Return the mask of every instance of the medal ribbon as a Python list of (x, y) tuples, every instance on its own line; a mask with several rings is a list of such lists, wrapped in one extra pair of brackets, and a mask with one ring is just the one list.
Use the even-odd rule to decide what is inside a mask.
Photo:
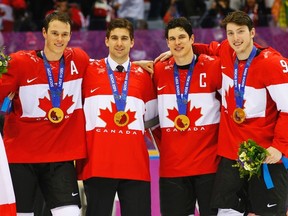
[(45, 67), (48, 80), (49, 90), (50, 88), (50, 93), (52, 105), (54, 107), (60, 108), (61, 96), (63, 88), (64, 69), (65, 68), (64, 63), (64, 59), (62, 56), (60, 60), (60, 65), (58, 77), (58, 82), (56, 86), (55, 84), (51, 67), (43, 51), (44, 67), (45, 65)]
[(107, 60), (107, 62), (106, 60), (108, 74), (110, 82), (110, 85), (112, 89), (113, 95), (117, 109), (117, 111), (124, 111), (125, 109), (127, 96), (128, 90), (128, 85), (130, 70), (130, 63), (129, 63), (122, 89), (122, 92), (120, 96), (115, 79), (114, 73), (113, 72)]
[(7, 95), (4, 100), (0, 109), (0, 111), (6, 113), (10, 113), (10, 112), (12, 109), (12, 101)]
[[(267, 163), (263, 163), (262, 170), (263, 168), (263, 176), (265, 184), (267, 189), (271, 189), (274, 188), (274, 185), (269, 171)], [(283, 155), (281, 159), (284, 166), (287, 171), (288, 169), (288, 158), (284, 156)]]
[(249, 68), (252, 61), (256, 54), (257, 50), (255, 46), (253, 46), (253, 48), (251, 52), (245, 65), (241, 83), (239, 88), (238, 81), (238, 62), (237, 56), (234, 65), (234, 91), (236, 103), (236, 107), (239, 108), (243, 108), (244, 93), (246, 82), (246, 80), (248, 72), (248, 68)]
[(187, 109), (188, 96), (189, 92), (190, 84), (192, 77), (194, 67), (196, 59), (196, 56), (194, 56), (189, 68), (186, 79), (185, 83), (184, 90), (183, 94), (181, 94), (180, 85), (180, 81), (179, 72), (176, 63), (174, 65), (174, 82), (175, 86), (177, 103), (178, 107), (178, 111), (180, 115), (186, 115)]

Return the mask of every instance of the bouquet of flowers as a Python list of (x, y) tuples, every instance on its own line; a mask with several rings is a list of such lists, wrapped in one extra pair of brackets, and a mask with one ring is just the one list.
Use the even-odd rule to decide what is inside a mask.
[(240, 168), (239, 169), (240, 177), (243, 178), (246, 176), (250, 177), (248, 179), (248, 180), (254, 175), (260, 176), (261, 172), (261, 165), (265, 159), (268, 154), (268, 151), (264, 148), (260, 146), (254, 141), (250, 139), (248, 139), (248, 140), (241, 143), (239, 149), (238, 154), (238, 158), (236, 161), (237, 163), (232, 166)]
[(4, 50), (5, 48), (3, 47), (1, 48), (0, 49), (0, 77), (1, 79), (2, 74), (7, 72), (8, 62), (10, 60), (10, 56), (6, 55), (5, 56)]

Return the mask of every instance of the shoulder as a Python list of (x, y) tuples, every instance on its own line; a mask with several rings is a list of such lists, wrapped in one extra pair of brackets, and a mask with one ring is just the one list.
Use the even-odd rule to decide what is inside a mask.
[(104, 73), (106, 70), (106, 66), (105, 59), (99, 59), (101, 60), (95, 59), (91, 59), (88, 66), (87, 71), (88, 74), (93, 74)]
[(202, 54), (197, 57), (197, 68), (203, 72), (209, 73), (211, 70), (211, 73), (214, 73), (218, 71), (220, 74), (221, 68), (221, 64), (220, 57), (216, 56), (212, 56), (204, 54)]
[(283, 57), (279, 52), (274, 49), (270, 47), (267, 47), (262, 49), (257, 57), (258, 61), (262, 62), (260, 63), (262, 64), (258, 63), (261, 67), (267, 66), (271, 67), (277, 65), (281, 66), (281, 62), (287, 62), (287, 58)]
[(105, 66), (106, 67), (105, 59), (90, 59), (89, 67), (90, 66), (96, 67), (101, 66)]
[(83, 49), (77, 47), (75, 48), (68, 47), (64, 50), (64, 54), (65, 58), (81, 59), (82, 60), (88, 61), (90, 57), (88, 55)]
[(174, 64), (175, 62), (173, 57), (170, 58), (164, 61), (158, 61), (154, 66), (154, 73), (165, 73), (165, 71), (168, 71), (173, 70)]
[(132, 74), (143, 77), (149, 77), (149, 75), (150, 75), (148, 71), (147, 71), (141, 67), (137, 65), (132, 62), (131, 63), (130, 70), (131, 74)]
[(258, 56), (256, 56), (257, 61), (255, 61), (254, 68), (255, 70), (259, 72), (259, 74), (264, 74), (266, 75), (261, 77), (267, 81), (267, 83), (279, 83), (288, 82), (288, 59), (284, 57), (277, 51), (272, 48), (268, 47), (263, 49)]
[(198, 63), (200, 63), (202, 65), (206, 65), (208, 66), (212, 64), (216, 64), (220, 62), (220, 58), (217, 56), (212, 56), (204, 54), (202, 54), (198, 56)]
[(37, 62), (41, 60), (42, 59), (38, 57), (35, 50), (21, 50), (10, 54), (11, 59), (10, 61), (11, 63), (16, 62), (21, 62), (26, 63)]

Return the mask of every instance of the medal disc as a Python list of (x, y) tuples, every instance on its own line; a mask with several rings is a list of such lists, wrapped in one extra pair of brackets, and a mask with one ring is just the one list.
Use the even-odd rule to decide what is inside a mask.
[(189, 126), (190, 125), (190, 121), (188, 117), (185, 115), (179, 115), (175, 118), (174, 123), (175, 127), (179, 130), (181, 131), (185, 131)]
[(245, 111), (241, 108), (236, 108), (233, 113), (233, 119), (235, 122), (239, 124), (245, 121), (246, 116)]
[(64, 116), (64, 114), (62, 110), (60, 108), (54, 107), (55, 108), (51, 108), (48, 113), (48, 119), (53, 123), (59, 123), (63, 120)]
[(114, 121), (116, 125), (122, 127), (127, 125), (129, 121), (129, 116), (126, 112), (122, 111), (118, 111), (114, 116)]

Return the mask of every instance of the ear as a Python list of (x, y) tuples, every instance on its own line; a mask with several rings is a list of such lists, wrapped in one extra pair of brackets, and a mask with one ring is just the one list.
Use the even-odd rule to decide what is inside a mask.
[(132, 39), (131, 42), (130, 48), (133, 48), (134, 44), (134, 39)]
[(170, 40), (166, 39), (166, 43), (168, 48), (170, 48), (169, 45), (169, 41)]
[(194, 34), (192, 34), (190, 38), (191, 44), (191, 45), (194, 44)]
[(44, 27), (42, 29), (42, 34), (45, 39), (47, 34), (47, 33)]
[(252, 28), (251, 31), (251, 37), (254, 38), (256, 33), (256, 32), (255, 28)]
[(109, 40), (106, 36), (105, 38), (105, 43), (106, 47), (110, 47), (109, 46), (108, 44)]

